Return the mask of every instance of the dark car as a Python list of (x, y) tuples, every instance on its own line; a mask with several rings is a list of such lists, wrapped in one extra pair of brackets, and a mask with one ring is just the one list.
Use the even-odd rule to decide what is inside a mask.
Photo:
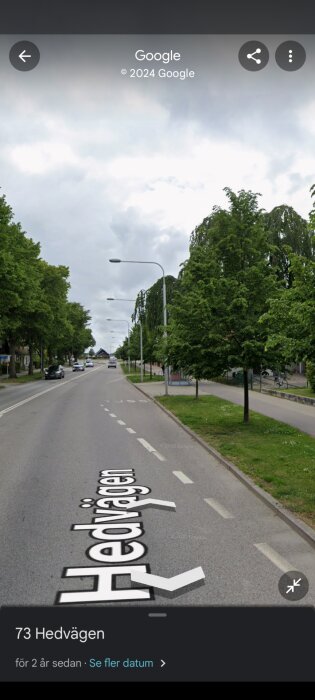
[(64, 370), (62, 366), (57, 364), (48, 367), (48, 369), (45, 369), (45, 380), (52, 379), (60, 379), (64, 377)]

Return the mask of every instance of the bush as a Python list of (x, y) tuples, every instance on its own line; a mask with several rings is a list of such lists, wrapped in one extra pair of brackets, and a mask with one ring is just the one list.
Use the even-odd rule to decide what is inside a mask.
[(306, 364), (306, 376), (312, 390), (315, 391), (315, 363), (311, 361), (307, 361)]

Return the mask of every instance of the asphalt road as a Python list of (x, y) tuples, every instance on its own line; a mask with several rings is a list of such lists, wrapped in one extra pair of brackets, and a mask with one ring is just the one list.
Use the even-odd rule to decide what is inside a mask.
[[(191, 605), (292, 605), (279, 594), (278, 583), (282, 574), (289, 570), (301, 571), (309, 579), (310, 591), (298, 604), (315, 604), (315, 556), (312, 547), (189, 436), (152, 402), (126, 381), (119, 368), (110, 370), (102, 365), (74, 374), (68, 369), (65, 379), (9, 388), (0, 392), (1, 489), (0, 494), (0, 570), (1, 604), (23, 605), (80, 604), (128, 604), (127, 597), (133, 589), (131, 604)], [(99, 479), (116, 477), (100, 475), (101, 470), (134, 470), (135, 481), (130, 489), (140, 485), (151, 492), (136, 494), (139, 499), (152, 498), (175, 502), (176, 510), (151, 506), (134, 509), (140, 514), (133, 518), (131, 510), (122, 521), (110, 519), (117, 526), (106, 531), (107, 545), (104, 544), (105, 524), (86, 529), (71, 529), (73, 525), (91, 525), (93, 517), (104, 519), (106, 513), (95, 515), (95, 500), (111, 496), (97, 495), (97, 489), (110, 487), (100, 485)], [(202, 566), (205, 578), (172, 594), (129, 580), (132, 565), (140, 573), (171, 577)], [(102, 578), (104, 572), (116, 566), (116, 579)], [(93, 586), (99, 596), (98, 602), (93, 597)], [(104, 511), (105, 501), (97, 506)], [(72, 591), (75, 600), (66, 597)]]

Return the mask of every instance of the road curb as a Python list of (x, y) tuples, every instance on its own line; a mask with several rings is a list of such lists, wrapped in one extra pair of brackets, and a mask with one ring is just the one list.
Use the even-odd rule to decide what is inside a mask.
[(146, 392), (136, 384), (132, 384), (139, 391), (148, 398), (163, 411), (189, 435), (209, 453), (221, 463), (239, 479), (247, 488), (253, 492), (283, 520), (289, 525), (315, 548), (315, 531), (309, 526), (301, 521), (283, 506), (273, 497), (258, 486), (234, 464), (222, 456), (217, 450), (210, 446), (200, 437), (196, 433), (186, 426), (171, 412), (166, 408), (157, 400)]

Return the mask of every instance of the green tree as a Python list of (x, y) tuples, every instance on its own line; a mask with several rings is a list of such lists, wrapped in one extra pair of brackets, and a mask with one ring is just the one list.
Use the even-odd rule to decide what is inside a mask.
[(12, 209), (7, 205), (5, 197), (0, 197), (0, 278), (1, 300), (1, 323), (2, 333), (7, 339), (11, 357), (9, 371), (11, 378), (16, 377), (15, 362), (16, 345), (25, 343), (25, 331), (29, 316), (36, 312), (40, 295), (40, 270), (39, 263), (40, 245), (26, 236), (19, 223), (14, 223)]
[(85, 310), (81, 304), (77, 302), (67, 302), (67, 317), (69, 324), (69, 332), (67, 336), (66, 343), (63, 349), (67, 354), (73, 355), (76, 359), (81, 356), (86, 348), (90, 346), (95, 346), (95, 341), (92, 335), (91, 329), (88, 327), (91, 317), (88, 310)]
[[(190, 257), (183, 267), (181, 285), (186, 285), (186, 289), (172, 313), (176, 327), (176, 319), (180, 318), (181, 328), (176, 330), (175, 343), (177, 347), (188, 338), (180, 359), (183, 366), (189, 367), (187, 359), (190, 349), (196, 354), (194, 360), (196, 376), (211, 378), (229, 368), (241, 366), (244, 374), (244, 423), (249, 421), (248, 370), (265, 362), (266, 332), (259, 319), (266, 310), (268, 299), (274, 295), (276, 290), (276, 279), (268, 258), (270, 247), (262, 210), (258, 206), (258, 194), (242, 190), (236, 194), (230, 188), (224, 188), (230, 205), (227, 210), (215, 206), (212, 213), (191, 235)], [(180, 312), (180, 306), (184, 306), (184, 311)], [(191, 343), (195, 333), (195, 343)]]
[(312, 236), (309, 229), (308, 222), (299, 215), (292, 207), (286, 205), (282, 205), (274, 208), (271, 212), (264, 215), (265, 219), (265, 225), (268, 231), (270, 243), (270, 262), (276, 270), (278, 279), (287, 287), (292, 286), (293, 280), (293, 274), (291, 264), (291, 260), (292, 254), (297, 254), (312, 260), (313, 255)]

